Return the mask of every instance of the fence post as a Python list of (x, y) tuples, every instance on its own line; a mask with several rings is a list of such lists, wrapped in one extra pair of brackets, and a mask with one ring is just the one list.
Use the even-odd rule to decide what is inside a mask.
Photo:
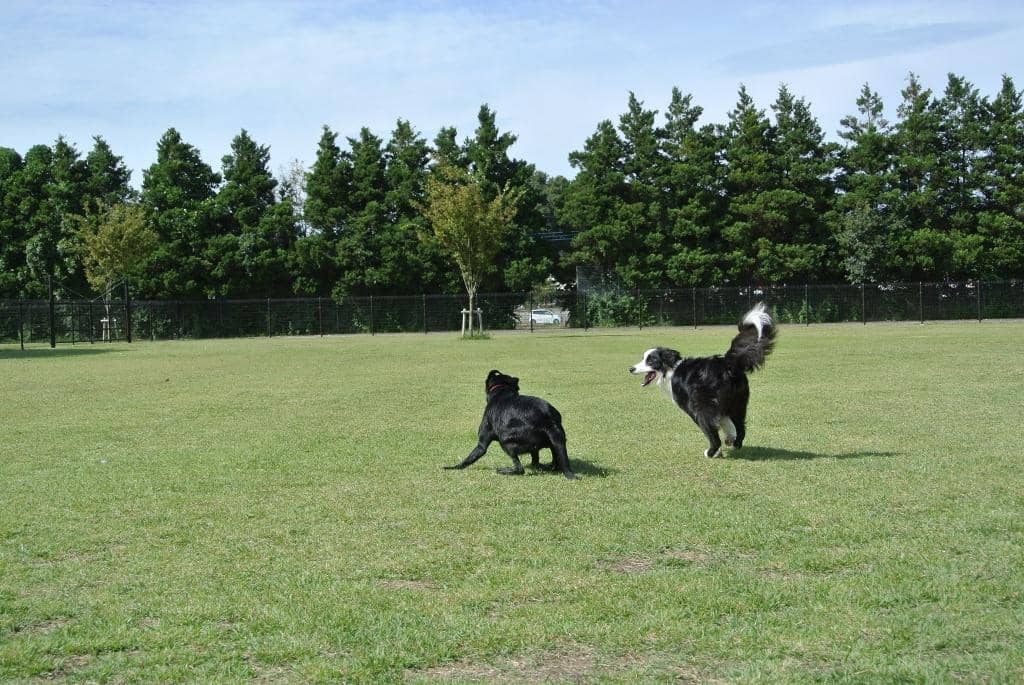
[(642, 308), (640, 302), (640, 291), (639, 287), (635, 287), (635, 299), (638, 312), (638, 320), (639, 330), (642, 331), (643, 327), (643, 313)]
[(52, 279), (52, 274), (48, 274), (47, 278), (48, 288), (49, 310), (49, 322), (50, 344), (51, 349), (55, 349), (56, 345), (55, 320), (55, 302)]
[(126, 340), (128, 343), (132, 343), (132, 319), (130, 299), (130, 291), (127, 278), (125, 278), (123, 284), (124, 292), (125, 328)]
[(88, 308), (89, 314), (89, 328), (90, 334), (89, 336), (91, 345), (95, 343), (95, 323), (93, 309), (93, 300), (89, 300)]
[(528, 303), (529, 303), (528, 312), (530, 332), (533, 333), (534, 331), (534, 321), (532, 313), (534, 307), (533, 298), (532, 292), (531, 292)]
[(582, 312), (584, 324), (584, 328), (585, 332), (589, 330), (589, 316), (587, 310), (586, 296), (585, 292), (581, 292), (580, 296), (583, 302), (582, 308)]
[(266, 301), (267, 305), (267, 336), (272, 338), (272, 328), (271, 301), (269, 296)]
[(369, 301), (370, 317), (369, 322), (370, 332), (371, 336), (374, 335), (374, 314), (373, 297), (372, 293), (369, 297)]
[(425, 336), (428, 332), (427, 313), (427, 308), (426, 304), (427, 300), (425, 292), (422, 295), (422, 304), (423, 322), (424, 332)]
[(322, 338), (324, 334), (323, 329), (322, 302), (322, 299), (319, 295), (317, 299), (318, 321), (319, 334)]
[(861, 294), (862, 314), (862, 322), (865, 326), (867, 322), (866, 313), (865, 288), (863, 281), (860, 285)]
[(23, 352), (24, 350), (24, 297), (22, 294), (19, 298), (19, 331), (20, 347)]
[(809, 327), (811, 317), (810, 313), (809, 304), (809, 288), (807, 284), (805, 284), (804, 289), (804, 308), (805, 324)]
[(693, 326), (695, 329), (698, 327), (697, 320), (696, 289), (696, 287), (691, 288), (692, 304), (692, 314)]
[(979, 323), (982, 322), (982, 283), (979, 278), (977, 282), (977, 303), (978, 319)]
[(921, 324), (925, 323), (924, 322), (923, 305), (923, 282), (919, 280), (919, 319)]

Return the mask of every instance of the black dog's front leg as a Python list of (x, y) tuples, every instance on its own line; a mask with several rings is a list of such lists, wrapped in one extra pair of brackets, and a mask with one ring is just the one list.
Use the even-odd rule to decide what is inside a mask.
[(462, 469), (472, 464), (480, 458), (486, 453), (489, 441), (486, 443), (481, 441), (470, 453), (467, 457), (457, 464), (452, 466), (444, 466), (443, 469)]

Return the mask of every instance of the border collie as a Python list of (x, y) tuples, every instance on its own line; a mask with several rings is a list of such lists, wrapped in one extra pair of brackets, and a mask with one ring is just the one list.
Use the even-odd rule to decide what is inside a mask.
[(707, 437), (710, 446), (704, 453), (707, 458), (720, 455), (722, 441), (719, 436), (719, 428), (725, 433), (725, 445), (741, 449), (746, 433), (746, 414), (749, 397), (749, 387), (746, 374), (761, 367), (773, 347), (777, 330), (763, 303), (759, 303), (743, 316), (738, 326), (739, 332), (733, 339), (730, 347), (724, 355), (682, 358), (676, 350), (660, 347), (647, 350), (639, 363), (629, 368), (630, 374), (644, 374), (642, 388), (656, 380), (677, 405), (693, 419)]
[(560, 413), (544, 399), (519, 394), (519, 379), (491, 369), (485, 381), (486, 406), (478, 432), (478, 444), (465, 459), (453, 466), (445, 466), (444, 469), (462, 469), (472, 464), (484, 455), (489, 445), (496, 439), (513, 462), (513, 467), (498, 469), (500, 474), (518, 475), (525, 473), (519, 454), (531, 454), (533, 467), (540, 466), (538, 450), (546, 448), (551, 450), (553, 459), (550, 469), (558, 468), (568, 480), (576, 478), (569, 465), (566, 448), (566, 439)]

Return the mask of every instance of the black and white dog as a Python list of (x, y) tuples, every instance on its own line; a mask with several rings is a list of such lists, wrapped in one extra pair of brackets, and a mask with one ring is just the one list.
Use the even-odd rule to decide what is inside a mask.
[(676, 404), (694, 420), (708, 438), (709, 448), (703, 453), (708, 457), (719, 456), (722, 443), (718, 429), (724, 432), (726, 446), (742, 447), (746, 432), (746, 415), (749, 396), (749, 386), (746, 374), (761, 367), (772, 349), (777, 330), (763, 303), (757, 305), (744, 315), (738, 325), (739, 333), (733, 338), (730, 348), (724, 355), (684, 358), (676, 350), (660, 347), (647, 350), (639, 363), (629, 369), (630, 374), (644, 374), (643, 387), (656, 380)]
[(486, 407), (478, 431), (478, 444), (465, 459), (456, 465), (443, 467), (447, 469), (462, 469), (472, 464), (484, 455), (489, 445), (496, 439), (514, 463), (512, 468), (497, 469), (502, 474), (524, 474), (524, 468), (519, 459), (520, 454), (531, 454), (533, 466), (539, 466), (539, 450), (546, 448), (551, 450), (553, 459), (550, 469), (558, 468), (568, 479), (576, 478), (569, 465), (566, 448), (566, 439), (560, 413), (544, 399), (519, 394), (519, 379), (502, 373), (492, 369), (485, 380)]

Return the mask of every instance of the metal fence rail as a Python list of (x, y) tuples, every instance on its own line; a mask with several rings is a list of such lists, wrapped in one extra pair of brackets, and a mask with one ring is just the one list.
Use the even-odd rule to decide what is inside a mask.
[[(547, 330), (569, 327), (575, 328), (670, 325), (683, 326), (734, 324), (740, 314), (759, 300), (767, 302), (779, 323), (811, 323), (1024, 318), (1024, 281), (993, 282), (901, 283), (877, 285), (797, 285), (754, 287), (717, 287), (634, 291), (614, 290), (568, 293), (536, 300), (530, 293), (479, 294), (478, 303), (487, 330)], [(459, 331), (466, 298), (461, 295), (435, 295), (321, 298), (149, 301), (124, 299), (124, 295), (108, 300), (53, 300), (45, 300), (0, 300), (0, 343), (38, 343), (52, 339), (58, 343), (103, 342), (138, 338), (152, 340), (199, 338), (411, 332), (425, 333)]]

